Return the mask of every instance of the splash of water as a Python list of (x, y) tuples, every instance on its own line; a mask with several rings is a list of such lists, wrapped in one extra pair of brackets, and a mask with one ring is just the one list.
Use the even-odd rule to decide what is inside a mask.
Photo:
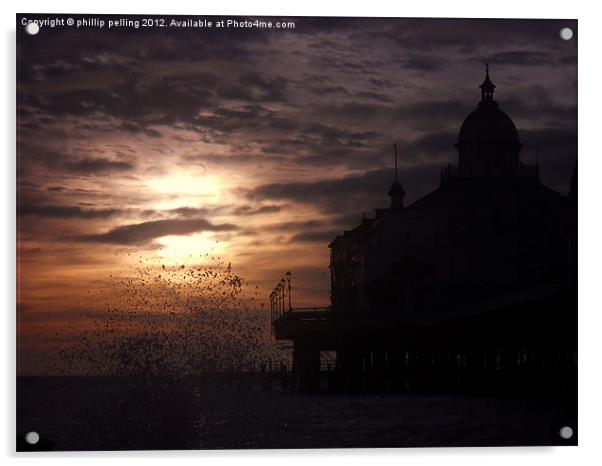
[(207, 255), (195, 265), (165, 265), (156, 260), (139, 258), (136, 267), (111, 273), (101, 294), (104, 298), (105, 312), (88, 313), (85, 323), (71, 324), (70, 332), (76, 336), (74, 340), (60, 350), (61, 363), (70, 372), (113, 375), (181, 376), (209, 372), (256, 370), (267, 361), (282, 360), (283, 356), (270, 339), (268, 315), (258, 301), (259, 290), (233, 271), (232, 265), (218, 258)]

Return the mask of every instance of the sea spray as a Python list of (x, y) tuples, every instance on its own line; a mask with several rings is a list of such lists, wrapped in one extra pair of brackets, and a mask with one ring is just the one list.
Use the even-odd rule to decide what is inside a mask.
[[(197, 443), (195, 424), (203, 415), (204, 404), (195, 401), (198, 385), (215, 384), (217, 378), (230, 385), (227, 389), (244, 387), (239, 379), (262, 367), (279, 356), (269, 333), (269, 317), (259, 302), (259, 290), (234, 272), (232, 266), (216, 258), (209, 257), (199, 264), (169, 265), (148, 259), (139, 259), (136, 265), (128, 269), (111, 271), (98, 295), (104, 298), (104, 311), (89, 312), (84, 320), (72, 322), (62, 334), (72, 336), (61, 346), (54, 363), (66, 373), (109, 376), (118, 381), (113, 411), (105, 413), (96, 413), (94, 422), (117, 423), (124, 426), (130, 447), (137, 448), (152, 445), (162, 448), (172, 448), (185, 442), (194, 447)], [(170, 426), (170, 435), (164, 435), (166, 426)]]

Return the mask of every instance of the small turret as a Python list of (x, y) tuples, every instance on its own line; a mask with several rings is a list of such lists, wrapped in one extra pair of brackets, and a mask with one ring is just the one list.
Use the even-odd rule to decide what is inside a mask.
[(479, 86), (481, 90), (482, 102), (493, 101), (493, 96), (495, 88), (496, 87), (490, 79), (489, 74), (489, 67), (487, 62), (486, 67), (486, 75), (485, 79), (481, 85)]

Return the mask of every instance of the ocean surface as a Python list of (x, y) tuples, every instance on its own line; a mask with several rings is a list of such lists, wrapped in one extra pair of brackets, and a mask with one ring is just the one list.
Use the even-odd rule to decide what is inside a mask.
[[(577, 406), (563, 397), (542, 395), (525, 399), (516, 397), (402, 393), (357, 394), (305, 393), (283, 388), (277, 375), (248, 374), (218, 374), (184, 378), (111, 377), (17, 377), (17, 449), (68, 450), (196, 449), (338, 448), (357, 447), (513, 446), (577, 445)], [(40, 436), (40, 442), (33, 448), (24, 443), (23, 434), (35, 430)], [(566, 441), (558, 435), (562, 426), (571, 426), (576, 435)]]

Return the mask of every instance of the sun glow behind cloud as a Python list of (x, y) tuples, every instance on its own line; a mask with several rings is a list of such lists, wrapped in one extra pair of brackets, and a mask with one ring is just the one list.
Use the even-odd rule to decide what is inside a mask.
[(217, 177), (210, 175), (196, 175), (184, 172), (174, 172), (162, 177), (151, 179), (146, 182), (147, 186), (154, 191), (161, 194), (176, 195), (192, 197), (202, 197), (208, 200), (218, 200), (223, 190), (223, 184)]
[(157, 252), (159, 257), (169, 262), (169, 265), (182, 264), (198, 263), (200, 258), (207, 255), (213, 256), (217, 254), (221, 254), (225, 252), (227, 244), (225, 242), (216, 240), (213, 233), (207, 232), (197, 234), (193, 234), (188, 236), (178, 236), (172, 235), (159, 238), (156, 241), (161, 245), (161, 249)]

